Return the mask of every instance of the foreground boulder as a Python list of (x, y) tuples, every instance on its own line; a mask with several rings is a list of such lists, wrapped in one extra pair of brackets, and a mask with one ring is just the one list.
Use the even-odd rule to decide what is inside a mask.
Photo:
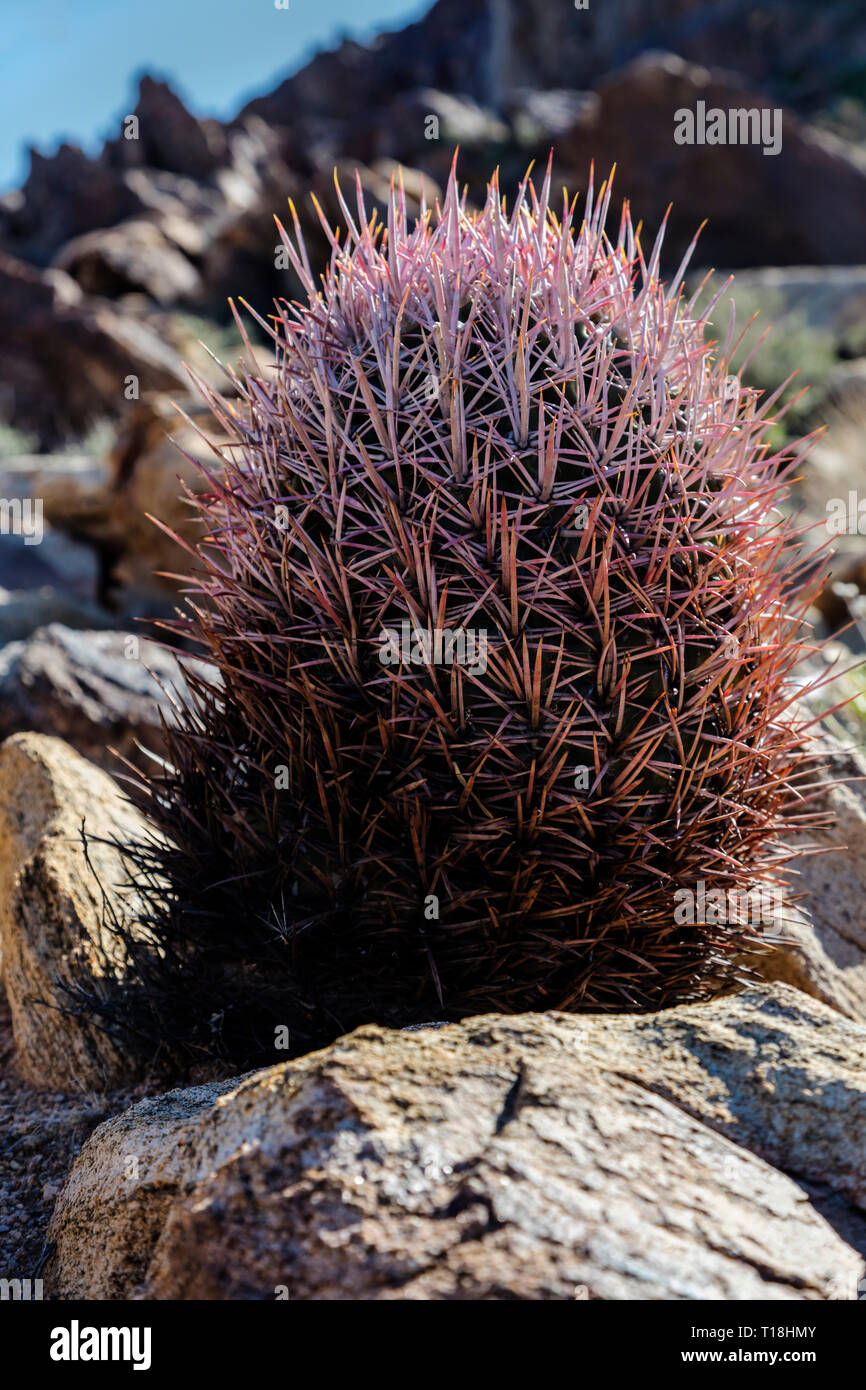
[(59, 1298), (254, 1299), (784, 1299), (855, 1298), (863, 1259), (815, 1210), (805, 1189), (749, 1149), (759, 1149), (863, 1201), (862, 1180), (853, 1171), (866, 1141), (865, 1030), (791, 989), (779, 985), (643, 1018), (553, 1015), (487, 1016), (444, 1027), (398, 1032), (367, 1025), (318, 1053), (241, 1078), (149, 1099), (99, 1127), (82, 1151), (55, 1208), (49, 1235), (57, 1250), (45, 1274), (51, 1290)]
[(588, 1020), (582, 1035), (585, 1060), (617, 1071), (680, 1106), (713, 1129), (799, 1179), (837, 1192), (858, 1209), (866, 1212), (866, 1029), (788, 986), (756, 987), (708, 1004), (691, 1005), (643, 1016), (624, 1015)]
[[(18, 1072), (32, 1085), (57, 1091), (102, 1090), (121, 1085), (131, 1078), (131, 1060), (86, 1020), (62, 1012), (70, 1001), (62, 985), (72, 983), (98, 990), (107, 970), (122, 974), (125, 961), (118, 939), (107, 927), (111, 915), (134, 922), (138, 905), (135, 894), (122, 886), (129, 880), (121, 854), (107, 839), (144, 840), (150, 834), (144, 821), (109, 777), (58, 739), (31, 733), (15, 734), (0, 747), (0, 953), (3, 978), (11, 1010)], [(88, 842), (86, 856), (80, 835), (84, 826)]]

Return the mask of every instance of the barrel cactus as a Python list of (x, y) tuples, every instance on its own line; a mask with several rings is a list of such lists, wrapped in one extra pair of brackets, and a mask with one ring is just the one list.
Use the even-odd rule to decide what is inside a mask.
[(682, 291), (684, 270), (660, 280), (661, 234), (648, 256), (625, 208), (615, 238), (606, 233), (611, 186), (553, 211), (549, 172), (538, 188), (527, 177), (509, 212), (494, 177), (482, 210), (469, 209), (453, 173), (442, 201), (410, 224), (399, 180), (382, 219), (340, 197), (344, 230), (330, 229), (331, 261), (317, 285), (297, 225), (283, 239), (304, 294), (263, 321), (276, 366), (239, 371), (231, 400), (204, 387), (224, 438), (205, 492), (195, 500), (206, 533), (196, 549), (189, 612), (175, 626), (215, 663), (220, 680), (190, 679), (196, 697), (167, 730), (168, 759), (140, 795), (173, 844), (155, 868), (151, 929), (160, 948), (140, 961), (143, 996), (160, 1015), (150, 1036), (180, 1036), (252, 1061), (271, 1055), (281, 1025), (300, 1051), (366, 1020), (396, 1025), (494, 1010), (644, 1010), (706, 995), (736, 974), (741, 953), (763, 935), (746, 913), (678, 910), (697, 884), (724, 897), (779, 883), (786, 834), (808, 822), (808, 753), (790, 682), (807, 602), (791, 528), (779, 510), (792, 460), (768, 441), (774, 406), (730, 373), (733, 344), (706, 342), (706, 315)]

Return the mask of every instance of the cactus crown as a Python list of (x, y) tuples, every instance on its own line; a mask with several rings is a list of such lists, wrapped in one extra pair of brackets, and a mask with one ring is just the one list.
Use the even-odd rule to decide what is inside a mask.
[(778, 511), (790, 462), (767, 444), (773, 406), (729, 373), (734, 331), (721, 349), (705, 342), (705, 316), (682, 292), (685, 263), (666, 286), (659, 279), (662, 233), (647, 258), (625, 206), (615, 241), (606, 234), (611, 188), (589, 189), (579, 227), (573, 202), (550, 208), (550, 168), (538, 192), (527, 176), (509, 213), (494, 178), (481, 211), (469, 211), (453, 173), (442, 202), (410, 226), (401, 187), (393, 188), (385, 222), (340, 198), (346, 234), (328, 228), (332, 258), (317, 288), (298, 227), (284, 241), (306, 296), (262, 322), (276, 350), (276, 370), (241, 372), (233, 405), (200, 384), (229, 440), (197, 505), (208, 535), (198, 548), (191, 615), (177, 624), (219, 667), (221, 686), (195, 681), (196, 701), (168, 732), (169, 764), (142, 794), (175, 843), (163, 867), (174, 889), (153, 916), (162, 949), (148, 988), (166, 1000), (169, 974), (235, 1056), (272, 1056), (272, 1022), (288, 1024), (300, 1049), (367, 1019), (397, 1023), (490, 1010), (648, 1008), (703, 995), (730, 976), (755, 934), (753, 922), (682, 920), (676, 905), (700, 883), (722, 892), (778, 882), (781, 836), (805, 820), (803, 731), (789, 715), (805, 593), (789, 526)]

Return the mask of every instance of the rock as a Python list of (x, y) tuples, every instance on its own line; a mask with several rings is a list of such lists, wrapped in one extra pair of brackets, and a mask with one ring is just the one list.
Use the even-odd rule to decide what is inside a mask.
[(0, 549), (0, 585), (49, 590), (61, 594), (71, 602), (77, 601), (89, 607), (97, 601), (99, 582), (99, 560), (89, 546), (80, 544), (44, 523), (40, 544), (30, 544), (24, 536), (11, 534), (3, 537)]
[[(293, 198), (302, 216), (306, 205), (313, 212), (308, 195), (310, 189), (285, 165), (276, 136), (260, 119), (250, 116), (231, 133), (232, 166), (219, 172), (218, 183), (231, 213), (212, 234), (200, 265), (207, 290), (203, 305), (212, 316), (223, 317), (227, 298), (237, 298), (240, 286), (248, 302), (263, 307), (279, 296), (296, 297), (301, 287), (293, 272), (276, 268), (276, 247), (280, 244), (274, 223), (275, 214), (286, 223), (289, 198)], [(306, 222), (313, 234), (313, 255), (322, 238), (321, 225), (312, 226), (312, 217)]]
[[(148, 1262), (178, 1190), (184, 1180), (184, 1167), (192, 1158), (192, 1139), (198, 1119), (212, 1108), (221, 1095), (234, 1089), (236, 1081), (180, 1089), (143, 1101), (99, 1126), (99, 1153), (92, 1152), (73, 1172), (64, 1188), (48, 1236), (48, 1244), (56, 1238), (52, 1231), (62, 1224), (62, 1273), (58, 1276), (57, 1287), (99, 1290), (92, 1295), (101, 1299), (125, 1298), (129, 1291), (140, 1286), (146, 1276)], [(95, 1254), (89, 1223), (97, 1209), (106, 1221), (100, 1240), (100, 1255)]]
[[(9, 459), (0, 463), (0, 497), (12, 500), (12, 507), (20, 507), (20, 512), (10, 511), (13, 530), (3, 536), (0, 548), (0, 584), (6, 589), (34, 589), (53, 590), (71, 603), (94, 605), (99, 589), (100, 561), (93, 549), (76, 534), (67, 534), (51, 525), (43, 494), (39, 486), (41, 458), (28, 461), (31, 466), (17, 474), (8, 467)], [(17, 459), (13, 462), (20, 465), (25, 460)]]
[[(97, 452), (75, 452), (65, 449), (55, 453), (37, 454), (6, 458), (0, 461), (0, 483), (6, 496), (17, 494), (41, 499), (46, 520), (53, 521), (51, 504), (56, 498), (57, 519), (61, 521), (70, 517), (74, 523), (86, 522), (92, 509), (92, 496), (97, 489), (104, 491), (107, 483), (105, 466)], [(104, 429), (97, 432), (94, 441), (98, 449), (102, 444)], [(109, 430), (105, 443), (109, 442), (112, 434)]]
[(819, 738), (826, 755), (823, 792), (815, 807), (833, 816), (833, 825), (811, 832), (807, 841), (819, 852), (801, 856), (791, 865), (797, 875), (794, 886), (803, 897), (798, 912), (786, 926), (787, 943), (771, 955), (750, 960), (766, 979), (786, 981), (837, 1009), (848, 1017), (866, 1024), (866, 814), (866, 757), (857, 750), (849, 749), (826, 733)]
[[(837, 6), (802, 6), (795, 0), (770, 0), (758, 14), (742, 3), (708, 6), (701, 0), (682, 0), (673, 7), (667, 0), (620, 0), (603, 10), (590, 4), (575, 16), (569, 6), (551, 6), (544, 0), (491, 0), (492, 44), (495, 54), (488, 69), (500, 92), (507, 93), (520, 83), (544, 87), (594, 84), (597, 74), (617, 70), (643, 50), (663, 47), (693, 62), (733, 70), (793, 101), (815, 101), (843, 89), (852, 64), (866, 59), (866, 46), (856, 0), (845, 0)], [(428, 16), (432, 29), (435, 11)]]
[(399, 159), (418, 148), (425, 135), (425, 123), (432, 115), (438, 123), (437, 139), (447, 146), (443, 156), (450, 161), (455, 147), (494, 146), (509, 140), (509, 128), (498, 115), (469, 98), (431, 88), (421, 88), (413, 91), (389, 108), (389, 119), (380, 136), (379, 156)]
[(116, 556), (111, 583), (120, 591), (116, 599), (124, 611), (136, 611), (137, 604), (148, 603), (153, 592), (175, 595), (177, 582), (158, 572), (185, 573), (189, 559), (181, 547), (154, 524), (153, 517), (188, 541), (201, 535), (201, 526), (185, 496), (184, 489), (197, 494), (208, 485), (197, 463), (211, 469), (219, 469), (219, 459), (195, 428), (196, 423), (209, 439), (215, 429), (212, 415), (201, 401), (180, 401), (194, 423), (190, 426), (178, 411), (175, 399), (156, 393), (129, 412), (107, 461), (111, 477), (110, 529), (115, 541)]
[[(131, 1059), (86, 1020), (62, 1012), (70, 1001), (62, 985), (76, 983), (98, 991), (107, 969), (122, 976), (125, 960), (118, 938), (105, 925), (111, 913), (134, 924), (140, 905), (128, 878), (121, 852), (108, 840), (144, 841), (150, 833), (147, 824), (108, 776), (57, 739), (34, 733), (15, 734), (0, 747), (0, 950), (3, 978), (11, 1010), (18, 1071), (34, 1087), (61, 1091), (103, 1090), (130, 1080)], [(87, 833), (89, 867), (81, 841), (82, 823)]]
[(166, 237), (156, 224), (135, 218), (110, 228), (87, 233), (66, 244), (54, 259), (54, 265), (72, 276), (86, 293), (113, 298), (129, 292), (142, 291), (157, 303), (165, 305), (194, 299), (201, 289), (201, 279), (195, 267)]
[(362, 121), (389, 92), (389, 96), (430, 85), (466, 96), (490, 107), (505, 107), (521, 89), (590, 88), (602, 72), (614, 72), (647, 49), (667, 49), (693, 62), (731, 69), (796, 103), (817, 103), (844, 91), (857, 64), (866, 60), (866, 46), (857, 0), (844, 0), (834, 6), (803, 6), (796, 0), (777, 0), (757, 13), (749, 0), (733, 0), (725, 6), (708, 6), (701, 0), (614, 0), (606, 6), (553, 6), (546, 0), (438, 0), (422, 18), (395, 33), (384, 33), (368, 46), (348, 40), (330, 53), (321, 53), (275, 89), (245, 106), (273, 125), (327, 137), (329, 126)]
[(42, 498), (44, 517), (47, 522), (75, 537), (83, 538), (99, 552), (113, 549), (114, 537), (110, 524), (111, 497), (109, 468), (103, 458), (86, 457), (79, 460), (62, 455), (46, 461), (48, 466), (36, 469), (33, 480), (33, 493)]
[(106, 301), (85, 296), (74, 280), (58, 269), (41, 272), (0, 252), (0, 375), (8, 401), (7, 420), (18, 429), (35, 432), (44, 449), (69, 436), (83, 436), (94, 421), (121, 416), (127, 403), (126, 388), (132, 376), (139, 395), (148, 390), (169, 389), (186, 380), (179, 357), (144, 325), (120, 313)]
[(225, 160), (227, 149), (226, 135), (220, 123), (214, 120), (200, 120), (191, 114), (181, 99), (168, 84), (145, 74), (141, 79), (135, 114), (138, 119), (138, 140), (128, 140), (122, 135), (111, 149), (114, 155), (132, 164), (149, 166), (199, 180), (207, 180)]
[[(29, 489), (41, 495), (46, 531), (63, 527), (62, 541), (77, 552), (85, 541), (94, 576), (89, 592), (115, 614), (115, 627), (127, 619), (173, 616), (178, 583), (168, 575), (187, 572), (188, 554), (156, 525), (152, 517), (189, 541), (200, 534), (201, 527), (184, 492), (198, 493), (208, 486), (197, 462), (211, 470), (220, 468), (219, 459), (194, 426), (210, 438), (216, 431), (212, 415), (202, 401), (179, 393), (147, 392), (140, 401), (128, 403), (105, 460), (88, 459), (88, 466), (64, 468), (61, 456), (51, 468), (34, 466)], [(257, 351), (259, 364), (264, 372), (272, 359), (266, 350)], [(30, 547), (29, 564), (34, 565), (33, 551), (41, 552), (45, 547)], [(0, 584), (6, 578), (0, 551)], [(181, 410), (195, 423), (188, 425)]]
[[(104, 397), (106, 404), (105, 415), (115, 419), (122, 411), (115, 397), (118, 381), (111, 353), (125, 366), (126, 372), (121, 379), (124, 389), (130, 373), (135, 374), (137, 395), (128, 398), (135, 401), (147, 392), (162, 389), (175, 389), (179, 383), (187, 388), (188, 378), (178, 357), (152, 331), (147, 324), (128, 314), (119, 312), (107, 303), (94, 297), (88, 321), (94, 333), (100, 335), (105, 344), (106, 360), (102, 374), (107, 377)], [(123, 403), (128, 400), (124, 392)]]
[(669, 264), (683, 254), (702, 220), (709, 219), (700, 239), (700, 264), (735, 268), (744, 264), (859, 264), (863, 258), (862, 228), (866, 219), (866, 163), (851, 146), (802, 122), (790, 109), (784, 109), (781, 122), (782, 142), (778, 154), (764, 155), (761, 144), (677, 145), (674, 141), (675, 113), (705, 101), (707, 109), (774, 109), (779, 103), (733, 74), (696, 66), (671, 53), (648, 53), (604, 77), (595, 88), (597, 100), (558, 142), (557, 157), (582, 179), (592, 160), (601, 177), (616, 163), (616, 196), (628, 198), (649, 227), (658, 227), (670, 203), (674, 203), (665, 244)]
[(70, 629), (103, 629), (112, 627), (112, 618), (95, 605), (68, 597), (49, 587), (12, 591), (0, 588), (0, 648), (7, 643), (26, 639), (37, 629), (52, 623), (59, 623)]
[(296, 158), (319, 158), (321, 152), (366, 154), (345, 144), (355, 136), (366, 139), (366, 127), (375, 125), (382, 101), (422, 87), (436, 87), (496, 109), (507, 107), (523, 89), (590, 88), (602, 74), (615, 72), (646, 50), (664, 48), (690, 61), (736, 71), (794, 104), (813, 107), (847, 90), (866, 57), (866, 42), (857, 0), (844, 0), (832, 6), (804, 6), (797, 0), (772, 0), (756, 12), (740, 2), (708, 7), (702, 0), (619, 0), (604, 6), (589, 4), (584, 11), (543, 0), (438, 0), (421, 19), (366, 46), (348, 39), (332, 52), (319, 54), (270, 93), (252, 100), (244, 110), (287, 132), (287, 147), (297, 151)]
[[(202, 280), (200, 307), (225, 316), (227, 297), (243, 293), (266, 306), (276, 293), (286, 292), (274, 265), (274, 213), (284, 213), (289, 195), (300, 202), (304, 191), (281, 157), (279, 139), (261, 120), (249, 115), (225, 133), (227, 158), (206, 182), (189, 177), (189, 171), (175, 172), (162, 168), (128, 167), (123, 176), (148, 219), (157, 225), (163, 237), (195, 261)], [(251, 241), (255, 244), (257, 259), (230, 261), (229, 254), (233, 248), (242, 249)], [(127, 146), (122, 157), (128, 162)]]
[(530, 147), (558, 141), (559, 137), (565, 134), (593, 108), (593, 95), (589, 92), (580, 92), (569, 89), (531, 90), (518, 90), (509, 105), (509, 116), (515, 136), (521, 145)]
[[(194, 196), (185, 208), (182, 196), (177, 211), (185, 224), (198, 217), (202, 197), (196, 183), (207, 182), (227, 159), (228, 138), (219, 121), (196, 119), (168, 85), (145, 75), (141, 82), (137, 107), (138, 131), (123, 127), (138, 138), (127, 138), (123, 129), (116, 139), (108, 141), (99, 156), (93, 159), (76, 146), (63, 142), (55, 154), (45, 156), (32, 149), (29, 175), (19, 195), (0, 212), (0, 243), (3, 249), (38, 266), (47, 266), (63, 246), (76, 238), (138, 216), (153, 204), (152, 175), (180, 176)], [(210, 208), (215, 211), (223, 199), (212, 189)]]
[(810, 1204), (809, 1192), (748, 1149), (754, 1143), (862, 1200), (861, 1156), (866, 1132), (865, 1031), (790, 988), (763, 986), (735, 996), (647, 1017), (554, 1015), (488, 1016), (434, 1029), (391, 1031), (368, 1025), (317, 1053), (227, 1083), (168, 1093), (100, 1126), (82, 1151), (56, 1204), (49, 1235), (57, 1250), (45, 1273), (52, 1296), (62, 1298), (429, 1300), (445, 1299), (854, 1299), (863, 1261)]
[[(347, 166), (341, 177), (344, 188), (350, 188), (349, 169), (354, 162), (360, 165), (366, 196), (373, 201), (377, 197), (370, 172), (386, 160), (414, 169), (416, 182), (422, 171), (427, 181), (427, 204), (435, 206), (434, 185), (446, 186), (455, 149), (460, 148), (459, 171), (474, 200), (479, 198), (493, 169), (499, 168), (503, 189), (510, 191), (524, 174), (532, 156), (515, 140), (512, 128), (500, 112), (467, 96), (425, 86), (396, 96), (376, 117), (373, 127), (365, 134), (363, 125), (352, 131), (349, 143), (352, 159), (334, 160)], [(409, 204), (410, 215), (414, 217), (417, 211)]]
[(48, 265), (61, 246), (79, 235), (133, 216), (140, 210), (140, 203), (135, 193), (105, 158), (93, 159), (76, 146), (63, 142), (55, 154), (44, 156), (34, 149), (30, 150), (30, 170), (15, 207), (4, 219), (2, 247), (14, 256), (44, 267)]
[[(0, 460), (0, 497), (20, 500), (22, 525), (18, 534), (5, 534), (0, 552), (0, 584), (7, 588), (41, 588), (61, 593), (64, 599), (94, 606), (100, 587), (101, 558), (92, 547), (86, 529), (75, 526), (71, 510), (65, 510), (71, 496), (82, 489), (83, 480), (95, 472), (95, 461), (92, 457), (67, 454), (19, 456)], [(64, 509), (60, 515), (53, 511), (48, 499), (63, 479)], [(97, 617), (93, 625), (101, 625)]]
[[(120, 758), (141, 762), (137, 745), (158, 752), (163, 750), (162, 715), (171, 720), (172, 710), (169, 691), (184, 700), (190, 694), (176, 659), (158, 644), (131, 633), (112, 631), (77, 631), (54, 622), (23, 641), (9, 643), (0, 653), (0, 739), (24, 730), (58, 735), (84, 756), (111, 773), (122, 773)], [(214, 679), (214, 669), (190, 658), (189, 666), (200, 674)]]
[(205, 252), (214, 234), (226, 221), (228, 215), (223, 194), (217, 186), (201, 183), (183, 174), (147, 168), (129, 168), (123, 175), (123, 182), (134, 194), (141, 214), (155, 221), (166, 238), (177, 245), (187, 256), (199, 257)]
[[(299, 155), (304, 148), (313, 159), (348, 126), (363, 124), (382, 105), (383, 93), (389, 98), (419, 87), (437, 87), (485, 102), (492, 97), (490, 77), (491, 53), (490, 8), (486, 0), (439, 0), (422, 20), (398, 32), (381, 35), (374, 45), (363, 45), (348, 39), (332, 52), (317, 53), (305, 66), (270, 93), (252, 100), (241, 112), (241, 118), (254, 113), (268, 124), (290, 130)], [(312, 143), (303, 146), (304, 134)]]
[(695, 1118), (789, 1174), (838, 1193), (859, 1210), (866, 1212), (866, 1026), (847, 1021), (836, 1010), (779, 983), (746, 990), (711, 1004), (689, 1005), (646, 1016), (610, 1016), (603, 1021), (591, 1020), (584, 1039), (584, 1060), (615, 1070), (687, 1110)]

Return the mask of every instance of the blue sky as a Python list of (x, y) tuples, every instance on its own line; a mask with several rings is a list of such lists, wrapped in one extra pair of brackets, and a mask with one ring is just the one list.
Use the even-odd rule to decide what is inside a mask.
[(119, 119), (133, 108), (138, 76), (145, 70), (169, 80), (198, 115), (233, 116), (248, 98), (265, 92), (298, 67), (318, 48), (332, 46), (344, 33), (360, 39), (385, 28), (397, 28), (428, 10), (433, 0), (289, 0), (289, 9), (278, 11), (271, 0), (79, 0), (3, 0), (0, 21), (0, 192), (19, 186), (27, 172), (27, 145), (49, 153), (65, 138), (95, 152), (105, 135), (116, 133)]

